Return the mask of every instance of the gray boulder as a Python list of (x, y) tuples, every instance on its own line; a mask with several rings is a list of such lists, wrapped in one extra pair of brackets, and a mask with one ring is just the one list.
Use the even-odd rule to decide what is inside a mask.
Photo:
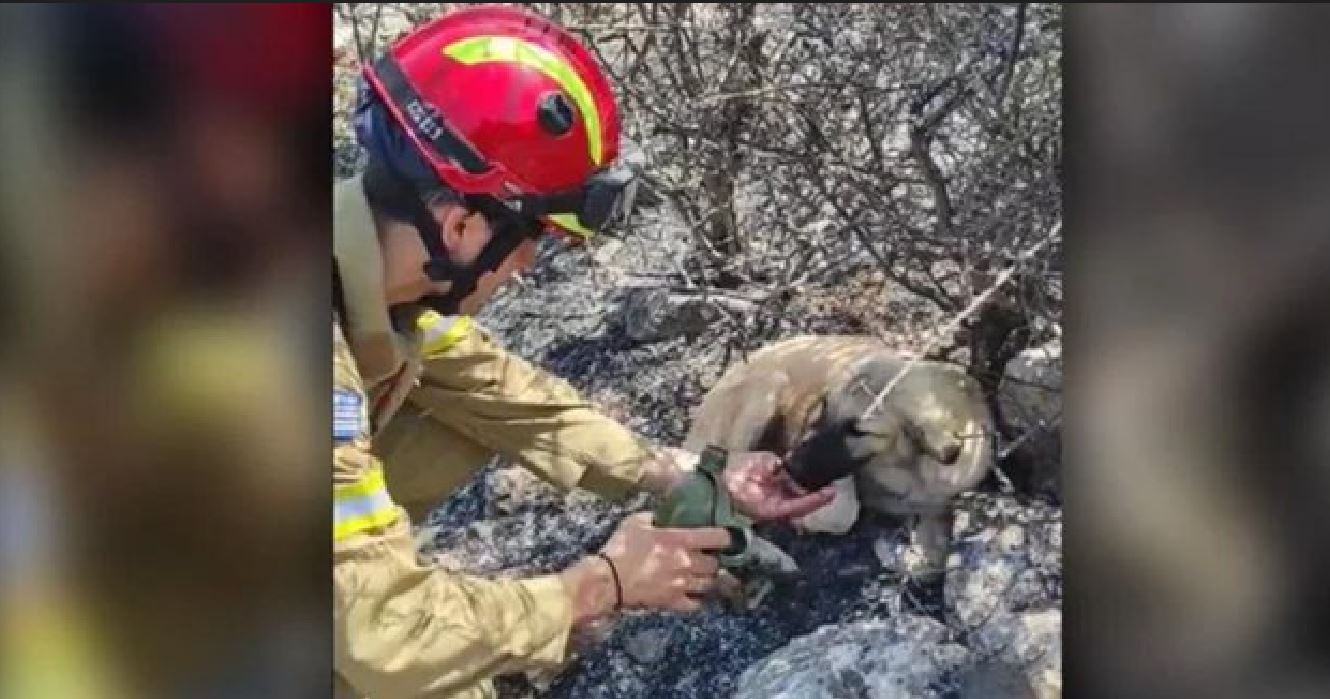
[(969, 494), (958, 510), (953, 530), (954, 542), (944, 586), (945, 613), (949, 624), (963, 635), (977, 662), (962, 675), (962, 698), (1029, 697), (1052, 699), (1061, 696), (1061, 629), (1062, 571), (1061, 510), (1038, 501), (1026, 504), (1008, 496)]
[(673, 291), (657, 287), (627, 288), (622, 294), (618, 314), (618, 319), (626, 336), (637, 342), (654, 342), (681, 337), (696, 337), (705, 333), (709, 328), (727, 315), (745, 316), (754, 313), (757, 307), (755, 300), (736, 295), (704, 294), (685, 291)]
[(1036, 610), (1060, 607), (1062, 595), (1062, 510), (1036, 500), (1026, 503), (1012, 497), (985, 493), (964, 495), (953, 524), (953, 544), (948, 560), (944, 594), (949, 624), (961, 629), (972, 630), (983, 626), (988, 619), (1004, 611)]
[(963, 699), (1060, 699), (1062, 691), (1061, 612), (1057, 608), (1042, 611), (1014, 614), (1005, 610), (980, 628), (969, 640), (969, 647), (977, 662), (961, 673), (959, 696)]
[(914, 615), (902, 615), (887, 620), (823, 626), (811, 634), (798, 638), (745, 671), (739, 680), (733, 699), (820, 699), (824, 697), (839, 697), (859, 699), (920, 699), (947, 696), (954, 688), (956, 673), (968, 664), (969, 652), (951, 639), (945, 626), (933, 619)]
[(1062, 386), (1063, 365), (1060, 339), (1041, 346), (1024, 350), (1008, 363), (998, 390), (998, 402), (1005, 423), (1021, 442), (1019, 447), (1026, 456), (1029, 488), (1036, 493), (1060, 493)]

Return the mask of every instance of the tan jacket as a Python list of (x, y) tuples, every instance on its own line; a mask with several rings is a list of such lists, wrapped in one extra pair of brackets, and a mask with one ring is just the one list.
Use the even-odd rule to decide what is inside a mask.
[(583, 487), (616, 499), (633, 490), (654, 453), (647, 443), (594, 409), (569, 385), (501, 349), (470, 320), (423, 313), (412, 329), (393, 330), (382, 294), (382, 262), (373, 223), (356, 178), (338, 183), (335, 193), (335, 249), (345, 301), (346, 318), (334, 318), (334, 497), (335, 667), (341, 681), (359, 695), (383, 699), (399, 697), (486, 696), (490, 678), (499, 674), (556, 668), (566, 662), (571, 621), (570, 597), (554, 574), (521, 580), (496, 580), (446, 571), (419, 561), (410, 523), (470, 478), (495, 452), (510, 457), (561, 488)]

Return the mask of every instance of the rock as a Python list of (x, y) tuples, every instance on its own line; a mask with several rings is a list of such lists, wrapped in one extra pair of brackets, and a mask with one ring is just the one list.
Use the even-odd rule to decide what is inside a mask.
[(910, 539), (902, 528), (895, 536), (879, 538), (873, 545), (874, 551), (884, 568), (899, 575), (914, 577), (925, 577), (929, 567), (929, 561), (923, 549)]
[[(961, 697), (1035, 697), (1039, 699), (1054, 699), (1061, 696), (1061, 511), (1037, 500), (1026, 504), (1010, 496), (973, 494), (966, 497), (953, 523), (954, 544), (944, 585), (946, 616), (953, 628), (964, 634), (970, 651), (996, 667), (972, 668), (962, 682), (976, 692)], [(1008, 681), (1012, 672), (1023, 678), (1023, 682)], [(1018, 688), (1028, 685), (1028, 694)]]
[(949, 695), (948, 689), (956, 672), (967, 665), (969, 654), (964, 647), (950, 640), (946, 627), (931, 618), (908, 614), (885, 620), (823, 626), (811, 634), (798, 638), (747, 669), (738, 680), (734, 699), (812, 699), (824, 697), (838, 697), (874, 699), (924, 699)]
[(998, 550), (1005, 555), (1014, 555), (1020, 550), (1024, 542), (1024, 529), (1018, 525), (1010, 525), (999, 532), (995, 540), (995, 544)]
[(973, 631), (1002, 613), (1025, 610), (1060, 608), (1062, 568), (1060, 510), (1039, 501), (1024, 503), (1014, 497), (975, 493), (958, 499), (958, 514), (953, 521), (953, 546), (948, 558), (944, 589), (944, 597), (949, 622), (959, 629)]
[(629, 635), (624, 641), (624, 650), (636, 661), (643, 664), (653, 664), (659, 662), (666, 654), (672, 633), (668, 627), (658, 628), (648, 628)]
[(653, 342), (680, 337), (697, 337), (722, 318), (723, 314), (750, 315), (756, 311), (756, 301), (737, 296), (714, 293), (709, 294), (673, 292), (662, 288), (628, 288), (622, 295), (618, 315), (623, 331), (629, 339), (639, 342)]
[(1009, 558), (991, 558), (983, 561), (977, 566), (953, 567), (950, 561), (944, 594), (954, 619), (962, 628), (971, 629), (982, 626), (1004, 607), (1006, 597), (1013, 584), (1016, 574), (1015, 567)]
[(1021, 669), (1000, 661), (988, 661), (974, 665), (962, 673), (958, 693), (960, 699), (1038, 699), (1028, 677)]
[(969, 638), (969, 648), (984, 656), (1001, 657), (1004, 661), (1018, 665), (1026, 665), (1041, 660), (1050, 649), (1058, 645), (1061, 633), (1061, 613), (1057, 608), (1017, 614), (1003, 609), (985, 624), (973, 630)]
[(1043, 346), (1024, 350), (1005, 365), (1003, 381), (999, 387), (1003, 410), (1012, 426), (1022, 429), (1048, 428), (1060, 419), (1062, 408), (1061, 398), (1062, 384), (1062, 360), (1060, 343), (1054, 342)]
[(1020, 675), (1031, 692), (1030, 696), (1040, 699), (1054, 699), (1061, 696), (1061, 631), (1062, 625), (1060, 609), (1048, 609), (1035, 612), (1015, 614), (1003, 610), (970, 635), (969, 647), (977, 656), (986, 658)]
[(631, 289), (624, 296), (619, 312), (625, 335), (638, 342), (652, 342), (677, 337), (698, 335), (719, 318), (719, 313), (700, 297), (680, 296), (658, 288)]
[(1055, 340), (1043, 346), (1024, 350), (1007, 364), (998, 391), (998, 401), (1006, 424), (1022, 441), (1019, 448), (1024, 456), (1027, 483), (1030, 490), (1037, 493), (1060, 493), (1062, 385), (1061, 340)]

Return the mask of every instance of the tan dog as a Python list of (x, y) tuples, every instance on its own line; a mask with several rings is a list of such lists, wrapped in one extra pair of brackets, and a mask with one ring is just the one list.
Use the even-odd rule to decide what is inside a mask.
[(954, 496), (979, 484), (993, 464), (994, 423), (978, 384), (957, 367), (935, 362), (918, 362), (905, 374), (878, 408), (865, 416), (876, 395), (895, 378), (909, 360), (868, 336), (799, 336), (764, 347), (742, 363), (730, 367), (694, 412), (691, 431), (682, 446), (695, 453), (711, 443), (733, 450), (768, 450), (787, 456), (791, 474), (810, 488), (834, 482), (838, 495), (830, 505), (795, 523), (806, 531), (845, 533), (857, 520), (860, 507), (917, 520), (911, 534), (924, 558), (909, 567), (920, 576), (941, 571), (950, 537), (950, 502)]

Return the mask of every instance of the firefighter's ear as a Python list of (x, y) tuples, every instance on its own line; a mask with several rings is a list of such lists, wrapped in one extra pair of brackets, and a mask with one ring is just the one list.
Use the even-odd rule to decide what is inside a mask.
[(455, 255), (466, 249), (475, 246), (468, 239), (477, 232), (488, 232), (477, 229), (477, 220), (480, 228), (487, 229), (483, 216), (478, 213), (468, 211), (463, 207), (453, 203), (439, 204), (432, 207), (432, 212), (438, 224), (445, 246), (451, 255)]

